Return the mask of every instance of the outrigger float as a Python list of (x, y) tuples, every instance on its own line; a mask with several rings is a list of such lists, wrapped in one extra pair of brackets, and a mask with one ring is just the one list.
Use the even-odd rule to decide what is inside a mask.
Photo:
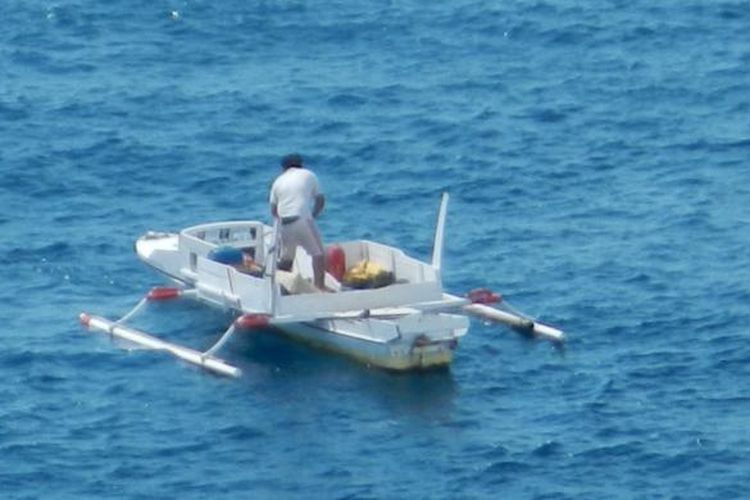
[[(408, 256), (400, 249), (367, 240), (342, 241), (329, 246), (326, 286), (334, 293), (322, 293), (313, 287), (311, 258), (299, 248), (290, 272), (277, 269), (279, 245), (277, 228), (257, 221), (237, 221), (203, 224), (182, 230), (179, 234), (149, 232), (138, 239), (135, 246), (138, 257), (179, 285), (173, 288), (159, 287), (152, 289), (128, 314), (115, 321), (84, 313), (80, 314), (80, 322), (89, 328), (146, 348), (165, 351), (183, 360), (218, 374), (237, 377), (241, 374), (240, 369), (217, 357), (217, 353), (237, 331), (251, 329), (270, 330), (324, 349), (340, 353), (374, 366), (395, 370), (420, 369), (450, 364), (460, 338), (467, 333), (469, 322), (467, 315), (507, 325), (523, 333), (560, 343), (564, 340), (563, 332), (514, 310), (497, 294), (487, 289), (475, 289), (463, 297), (445, 293), (441, 279), (444, 233), (448, 196), (445, 192), (440, 203), (431, 262), (423, 262)], [(215, 344), (203, 352), (174, 344), (129, 326), (125, 323), (152, 301), (179, 298), (188, 298), (236, 312), (237, 317)], [(374, 266), (390, 279), (371, 288), (347, 286), (345, 273), (348, 267)], [(229, 259), (233, 252), (242, 256), (239, 260)]]

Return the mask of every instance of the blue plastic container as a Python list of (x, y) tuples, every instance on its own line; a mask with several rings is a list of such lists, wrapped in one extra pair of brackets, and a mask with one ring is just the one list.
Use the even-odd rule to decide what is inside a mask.
[(241, 250), (230, 246), (223, 246), (209, 251), (208, 258), (217, 262), (228, 265), (239, 265), (243, 263), (243, 255)]

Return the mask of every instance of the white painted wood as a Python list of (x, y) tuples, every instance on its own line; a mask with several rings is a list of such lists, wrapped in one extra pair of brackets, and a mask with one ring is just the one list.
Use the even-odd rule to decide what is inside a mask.
[(444, 243), (446, 217), (447, 213), (447, 205), (450, 197), (446, 191), (442, 195), (438, 216), (433, 245), (432, 266), (439, 274), (442, 268), (442, 262)]

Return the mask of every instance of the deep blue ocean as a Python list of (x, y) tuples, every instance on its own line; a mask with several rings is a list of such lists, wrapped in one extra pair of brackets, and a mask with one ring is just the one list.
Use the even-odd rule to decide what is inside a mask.
[[(11, 499), (192, 498), (451, 499), (750, 498), (750, 70), (750, 1), (520, 1), (128, 0), (1, 0), (0, 13), (0, 497)], [(266, 196), (282, 154), (300, 152), (320, 179), (329, 203), (320, 223), (325, 241), (365, 238), (396, 245), (415, 257), (428, 258), (440, 192), (450, 191), (444, 285), (455, 294), (486, 285), (502, 293), (512, 305), (565, 329), (569, 340), (563, 350), (475, 321), (450, 370), (399, 376), (270, 336), (261, 347), (252, 335), (235, 338), (221, 354), (245, 371), (238, 381), (213, 376), (153, 351), (127, 349), (78, 325), (81, 310), (117, 318), (162, 280), (135, 257), (132, 242), (146, 230), (175, 230), (204, 221), (269, 218)], [(232, 318), (225, 312), (183, 302), (154, 305), (133, 323), (160, 336), (201, 349), (211, 345)]]

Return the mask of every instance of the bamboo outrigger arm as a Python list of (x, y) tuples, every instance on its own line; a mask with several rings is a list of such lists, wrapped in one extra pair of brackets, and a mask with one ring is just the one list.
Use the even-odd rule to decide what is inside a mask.
[(106, 333), (112, 336), (149, 349), (167, 352), (178, 358), (217, 374), (234, 377), (238, 377), (242, 374), (240, 369), (213, 355), (217, 351), (222, 347), (235, 331), (234, 322), (229, 328), (211, 348), (203, 352), (169, 342), (124, 324), (129, 319), (142, 310), (149, 301), (159, 301), (172, 299), (180, 297), (196, 297), (196, 291), (192, 289), (185, 290), (180, 288), (156, 287), (151, 290), (133, 309), (117, 321), (113, 321), (103, 317), (82, 313), (79, 317), (80, 322), (90, 330)]
[(180, 359), (215, 373), (226, 376), (237, 377), (241, 376), (241, 370), (221, 359), (215, 357), (210, 354), (210, 350), (205, 353), (182, 346), (168, 342), (136, 329), (102, 317), (81, 313), (80, 318), (81, 323), (92, 330), (104, 332), (116, 337), (150, 349), (165, 351)]

